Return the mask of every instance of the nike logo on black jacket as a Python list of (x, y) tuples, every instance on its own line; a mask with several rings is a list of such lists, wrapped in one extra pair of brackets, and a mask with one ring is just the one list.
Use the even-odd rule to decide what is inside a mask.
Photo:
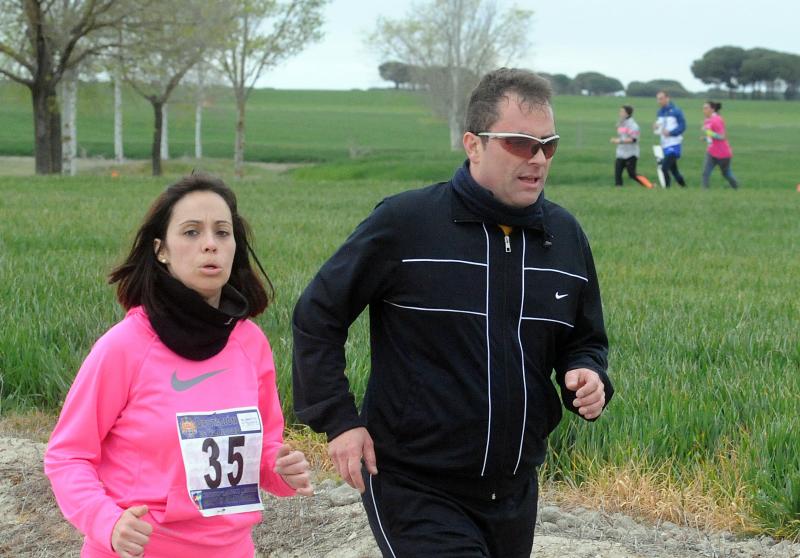
[[(447, 182), (393, 196), (382, 201), (320, 270), (298, 300), (293, 319), (294, 344), (293, 383), (297, 417), (330, 439), (349, 429), (366, 425), (375, 443), (378, 468), (393, 470), (459, 493), (481, 496), (509, 492), (527, 480), (545, 457), (547, 437), (562, 417), (561, 401), (552, 380), (553, 370), (567, 410), (575, 396), (563, 386), (565, 372), (582, 366), (598, 372), (605, 385), (607, 403), (614, 393), (607, 374), (607, 344), (597, 277), (588, 241), (576, 220), (567, 211), (541, 197), (531, 208), (498, 215), (498, 202), (482, 203), (486, 192), (472, 180), (465, 165)], [(345, 378), (344, 344), (349, 326), (368, 305), (370, 310), (371, 373), (360, 417)], [(508, 238), (497, 223), (514, 226)]]

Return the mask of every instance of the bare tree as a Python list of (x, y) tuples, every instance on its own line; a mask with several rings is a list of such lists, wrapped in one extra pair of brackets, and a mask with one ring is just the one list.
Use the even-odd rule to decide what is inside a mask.
[(113, 74), (114, 92), (114, 144), (115, 162), (120, 163), (124, 162), (123, 126), (122, 108), (123, 104), (122, 93), (122, 83), (123, 81), (121, 68), (116, 68)]
[(131, 11), (135, 0), (0, 0), (0, 74), (26, 86), (30, 90), (33, 107), (36, 169), (37, 174), (59, 173), (62, 165), (61, 120), (58, 100), (57, 87), (67, 71), (78, 66), (82, 61), (113, 46), (114, 42), (86, 40), (92, 35), (124, 23), (127, 14)]
[(447, 119), (450, 131), (450, 145), (453, 150), (461, 148), (466, 101), (469, 93), (483, 74), (501, 64), (507, 64), (524, 53), (528, 49), (532, 11), (513, 8), (501, 13), (494, 2), (487, 0), (434, 0), (425, 3), (413, 5), (405, 19), (393, 20), (379, 17), (376, 30), (367, 39), (368, 45), (377, 49), (385, 59), (397, 60), (417, 68), (416, 80), (422, 83), (429, 91), (434, 111)]
[[(61, 116), (62, 167), (61, 171), (64, 176), (75, 176), (77, 172), (78, 142), (77, 113), (78, 93), (81, 78), (90, 79), (105, 70), (102, 56), (85, 58), (80, 64), (66, 69), (59, 84), (59, 93)], [(86, 39), (93, 43), (104, 39), (102, 32)]]
[(289, 0), (282, 2), (271, 0), (234, 0), (229, 3), (230, 8), (235, 11), (235, 31), (219, 59), (221, 69), (233, 87), (237, 108), (237, 117), (234, 159), (236, 176), (242, 176), (245, 144), (245, 112), (247, 100), (258, 79), (264, 70), (299, 52), (311, 42), (321, 38), (322, 10), (328, 0)]
[(227, 4), (206, 2), (202, 0), (175, 0), (155, 7), (147, 13), (142, 15), (137, 27), (141, 38), (138, 44), (125, 50), (122, 63), (124, 80), (140, 95), (150, 102), (154, 116), (154, 131), (151, 152), (153, 176), (161, 176), (162, 147), (165, 107), (171, 95), (188, 71), (209, 51), (219, 47), (222, 37), (226, 35), (230, 21)]
[(203, 156), (202, 130), (203, 128), (203, 111), (209, 100), (208, 90), (210, 86), (219, 85), (224, 79), (220, 72), (208, 60), (213, 56), (205, 56), (186, 76), (185, 81), (188, 86), (189, 92), (195, 104), (195, 158), (200, 160)]
[(203, 108), (206, 101), (206, 87), (207, 65), (202, 61), (196, 66), (195, 111), (195, 159), (201, 159), (203, 155), (202, 150), (202, 124)]
[(75, 159), (77, 155), (77, 109), (79, 73), (78, 68), (68, 68), (64, 73), (61, 83), (61, 115), (62, 167), (61, 171), (63, 175), (74, 176), (77, 172), (77, 165)]

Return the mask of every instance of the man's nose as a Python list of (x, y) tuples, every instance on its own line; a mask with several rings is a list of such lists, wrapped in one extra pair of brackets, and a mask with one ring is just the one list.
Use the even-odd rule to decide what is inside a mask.
[(528, 161), (530, 163), (542, 164), (546, 163), (546, 158), (544, 154), (544, 151), (542, 147), (540, 147), (535, 154), (530, 157)]

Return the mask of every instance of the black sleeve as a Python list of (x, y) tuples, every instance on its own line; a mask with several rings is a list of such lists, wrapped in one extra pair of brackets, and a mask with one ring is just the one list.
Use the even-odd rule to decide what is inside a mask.
[(345, 375), (346, 362), (344, 345), (347, 339), (349, 327), (372, 300), (380, 300), (387, 288), (393, 266), (391, 257), (392, 239), (395, 229), (390, 210), (385, 202), (381, 202), (367, 219), (360, 224), (346, 241), (322, 267), (300, 297), (295, 307), (293, 317), (293, 392), (295, 412), (300, 420), (318, 432), (325, 432), (329, 440), (354, 427), (363, 426)]
[(590, 246), (585, 236), (581, 231), (581, 247), (587, 270), (587, 284), (583, 291), (576, 318), (575, 326), (566, 342), (560, 346), (555, 368), (557, 380), (561, 390), (563, 404), (569, 410), (577, 414), (579, 410), (572, 405), (576, 394), (565, 387), (565, 374), (570, 370), (578, 368), (588, 368), (598, 373), (604, 385), (607, 406), (613, 395), (614, 390), (607, 372), (608, 341), (605, 329), (599, 285)]

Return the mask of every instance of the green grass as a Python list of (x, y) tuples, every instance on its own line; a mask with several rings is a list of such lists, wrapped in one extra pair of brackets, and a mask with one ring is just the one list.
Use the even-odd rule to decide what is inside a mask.
[[(255, 90), (247, 103), (246, 158), (251, 161), (329, 161), (347, 159), (353, 154), (373, 155), (377, 152), (412, 152), (432, 150), (447, 141), (447, 131), (420, 104), (416, 95), (403, 91), (311, 91)], [(88, 156), (113, 157), (113, 93), (110, 83), (93, 83), (80, 86), (77, 122), (79, 151), (85, 151)], [(33, 129), (30, 97), (27, 89), (14, 83), (0, 83), (0, 155), (33, 155)], [(203, 117), (203, 146), (205, 157), (233, 158), (236, 111), (233, 96), (225, 88), (214, 88), (209, 94)], [(124, 147), (126, 158), (149, 158), (153, 133), (153, 115), (151, 105), (129, 88), (123, 88), (123, 113)], [(193, 156), (195, 106), (189, 90), (178, 89), (169, 105), (169, 130), (171, 157)]]
[[(296, 171), (297, 177), (309, 180), (344, 180), (351, 179), (435, 181), (449, 175), (464, 157), (447, 149), (448, 133), (442, 121), (433, 118), (418, 94), (406, 91), (311, 91), (255, 90), (247, 104), (246, 161), (313, 162), (325, 164)], [(564, 96), (555, 98), (557, 128), (562, 138), (559, 148), (559, 163), (551, 172), (550, 184), (613, 184), (613, 148), (607, 140), (614, 134), (618, 108), (623, 103), (633, 104), (642, 132), (643, 152), (639, 170), (655, 181), (654, 163), (649, 148), (656, 138), (649, 132), (657, 107), (654, 99)], [(790, 187), (800, 182), (800, 175), (790, 163), (800, 149), (800, 104), (777, 101), (724, 100), (723, 112), (735, 155), (733, 169), (742, 184), (749, 188), (777, 186)], [(113, 157), (113, 97), (110, 83), (89, 83), (80, 86), (77, 127), (80, 150), (91, 156)], [(25, 87), (0, 81), (0, 155), (33, 155), (33, 139), (30, 95)], [(231, 92), (219, 87), (211, 89), (203, 118), (203, 144), (205, 157), (230, 159), (233, 155), (235, 107)], [(124, 91), (124, 142), (126, 158), (148, 159), (152, 137), (153, 115), (149, 104), (127, 87)], [(190, 90), (178, 88), (169, 105), (169, 134), (172, 158), (194, 155), (194, 104)], [(705, 144), (699, 140), (703, 99), (678, 99), (688, 121), (681, 167), (691, 186), (699, 184)]]
[[(714, 175), (711, 192), (697, 189), (704, 146), (689, 133), (682, 167), (693, 187), (686, 190), (611, 189), (613, 150), (609, 143), (620, 99), (563, 97), (557, 100), (559, 131), (564, 137), (548, 183), (547, 196), (574, 211), (591, 239), (600, 278), (611, 345), (610, 372), (618, 392), (606, 415), (590, 426), (569, 415), (552, 436), (547, 475), (577, 483), (629, 463), (670, 463), (676, 480), (702, 473), (731, 495), (743, 483), (753, 487), (750, 502), (762, 531), (796, 537), (800, 535), (800, 302), (796, 292), (800, 268), (800, 195), (794, 190), (800, 107), (790, 103), (735, 101), (724, 107), (735, 155), (734, 170), (744, 187), (737, 193), (723, 188), (720, 174)], [(264, 92), (254, 102), (253, 114), (264, 114), (263, 137), (300, 161), (326, 152), (325, 163), (280, 176), (251, 166), (246, 180), (231, 182), (256, 233), (257, 250), (277, 288), (277, 301), (258, 321), (273, 344), (287, 421), (292, 422), (290, 376), (290, 316), (295, 300), (320, 265), (383, 196), (447, 177), (462, 158), (441, 147), (448, 134), (412, 97), (385, 92)], [(123, 255), (148, 204), (171, 178), (149, 179), (145, 164), (114, 181), (100, 174), (72, 178), (0, 177), (0, 389), (2, 410), (36, 408), (57, 409), (78, 367), (96, 338), (123, 315), (104, 276)], [(369, 368), (367, 320), (363, 317), (355, 325), (348, 343), (349, 375), (360, 398)], [(0, 102), (0, 153), (25, 136), (14, 112)], [(171, 177), (197, 166), (230, 177), (230, 163), (213, 161), (172, 161), (165, 167)], [(372, 152), (351, 159), (347, 133), (339, 133), (347, 120), (358, 145)], [(651, 101), (636, 99), (636, 115), (645, 129), (654, 110)], [(699, 101), (695, 110), (683, 100), (691, 130), (699, 126)], [(221, 144), (228, 141), (221, 115), (215, 131)], [(654, 177), (647, 156), (640, 169)], [(86, 136), (103, 134), (85, 124)], [(178, 125), (170, 134), (179, 142)]]

